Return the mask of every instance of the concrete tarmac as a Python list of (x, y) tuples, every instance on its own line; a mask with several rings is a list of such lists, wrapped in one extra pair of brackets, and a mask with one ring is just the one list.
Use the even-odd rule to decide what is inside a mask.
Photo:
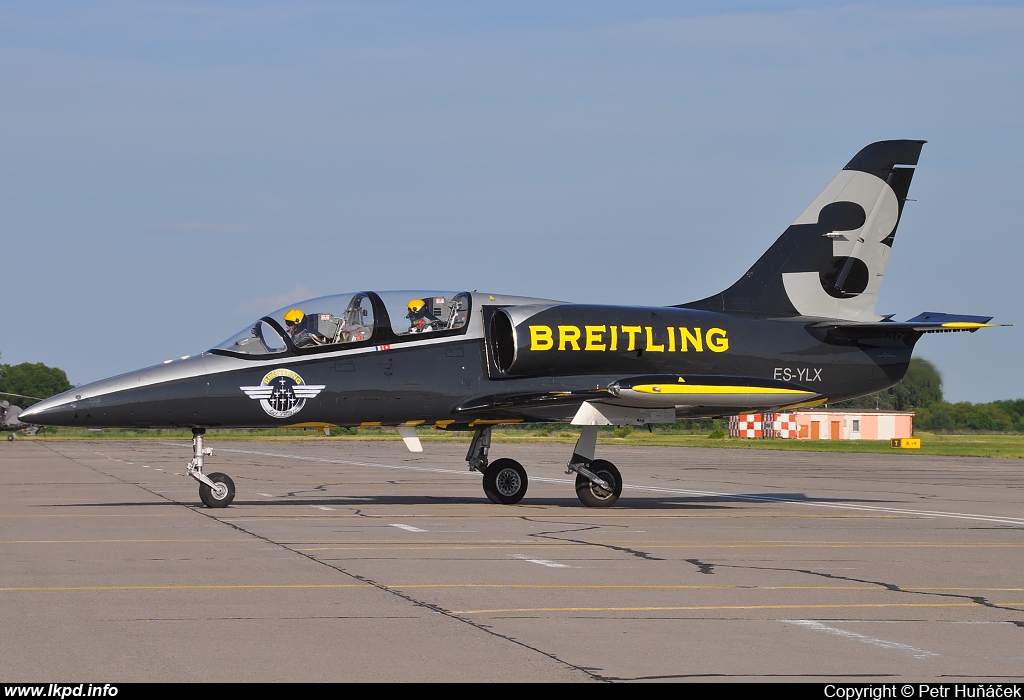
[(614, 509), (583, 508), (564, 469), (571, 444), (495, 444), (490, 455), (521, 460), (531, 477), (527, 497), (515, 507), (491, 504), (482, 493), (479, 475), (465, 469), (466, 444), (426, 443), (424, 454), (407, 453), (400, 441), (368, 443), (299, 439), (279, 442), (213, 442), (206, 472), (227, 472), (236, 483), (237, 497), (230, 509), (203, 508), (196, 483), (183, 474), (192, 449), (186, 442), (17, 440), (0, 448), (0, 680), (5, 682), (254, 681), (529, 681), (560, 682), (678, 680), (851, 682), (1021, 680), (1024, 673), (1024, 472), (1020, 460), (600, 446), (597, 455), (619, 465), (627, 486)]

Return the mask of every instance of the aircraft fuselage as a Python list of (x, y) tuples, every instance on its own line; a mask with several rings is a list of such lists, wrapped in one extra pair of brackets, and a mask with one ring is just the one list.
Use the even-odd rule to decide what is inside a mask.
[[(466, 429), (489, 421), (564, 421), (570, 419), (584, 399), (551, 405), (501, 406), (463, 411), (458, 408), (475, 397), (597, 390), (625, 377), (649, 375), (726, 376), (783, 382), (803, 387), (819, 398), (836, 400), (886, 388), (903, 378), (917, 334), (872, 339), (870, 343), (831, 340), (814, 326), (816, 319), (778, 319), (667, 307), (627, 307), (550, 303), (546, 305), (482, 305), (462, 334), (428, 333), (399, 337), (382, 331), (363, 341), (332, 350), (331, 346), (270, 356), (240, 357), (216, 350), (87, 385), (47, 401), (46, 415), (48, 424), (140, 428), (169, 427), (244, 427), (401, 425)], [(683, 399), (674, 407), (678, 417), (719, 415), (762, 406), (688, 404)], [(249, 396), (243, 388), (279, 386), (285, 390), (264, 398)], [(309, 398), (295, 396), (294, 386), (324, 387)], [(780, 399), (779, 406), (794, 400)]]

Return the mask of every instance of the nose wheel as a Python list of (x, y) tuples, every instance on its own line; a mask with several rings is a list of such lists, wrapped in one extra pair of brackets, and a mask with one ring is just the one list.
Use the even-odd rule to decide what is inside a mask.
[(235, 487), (231, 478), (222, 473), (214, 473), (207, 475), (203, 473), (204, 457), (212, 455), (212, 449), (205, 448), (203, 444), (205, 432), (204, 428), (193, 428), (193, 443), (194, 455), (187, 467), (187, 471), (190, 476), (200, 482), (199, 488), (201, 501), (209, 508), (224, 508), (231, 504), (235, 495)]
[(212, 473), (206, 477), (215, 485), (212, 487), (201, 481), (199, 491), (202, 502), (209, 508), (223, 508), (228, 506), (232, 502), (235, 495), (235, 488), (233, 482), (230, 477), (222, 473)]

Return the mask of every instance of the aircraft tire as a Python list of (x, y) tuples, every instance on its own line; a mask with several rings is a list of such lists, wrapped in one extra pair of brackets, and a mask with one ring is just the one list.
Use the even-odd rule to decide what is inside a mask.
[(9, 434), (7, 438), (8, 441), (12, 441), (16, 438), (15, 437), (13, 433), (11, 434)]
[(604, 460), (593, 460), (589, 466), (590, 470), (612, 485), (613, 489), (609, 491), (598, 486), (581, 474), (577, 474), (575, 486), (577, 496), (584, 505), (590, 507), (609, 507), (615, 504), (621, 494), (622, 488), (622, 480), (619, 471), (611, 462)]
[(506, 458), (496, 460), (486, 468), (483, 477), (483, 489), (489, 500), (498, 504), (515, 504), (522, 500), (528, 489), (528, 477), (526, 471), (517, 461)]
[(223, 508), (228, 506), (232, 502), (235, 495), (235, 487), (231, 478), (222, 473), (212, 473), (207, 476), (212, 482), (223, 484), (227, 487), (226, 493), (219, 498), (209, 486), (204, 483), (200, 483), (200, 497), (203, 503), (209, 508)]

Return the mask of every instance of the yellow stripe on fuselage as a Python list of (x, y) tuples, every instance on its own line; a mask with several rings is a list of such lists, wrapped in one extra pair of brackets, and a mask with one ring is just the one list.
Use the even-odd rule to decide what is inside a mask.
[(654, 394), (678, 394), (682, 395), (705, 394), (750, 394), (796, 396), (811, 396), (816, 392), (806, 390), (770, 387), (748, 386), (693, 385), (687, 384), (634, 385), (631, 390), (639, 393)]

